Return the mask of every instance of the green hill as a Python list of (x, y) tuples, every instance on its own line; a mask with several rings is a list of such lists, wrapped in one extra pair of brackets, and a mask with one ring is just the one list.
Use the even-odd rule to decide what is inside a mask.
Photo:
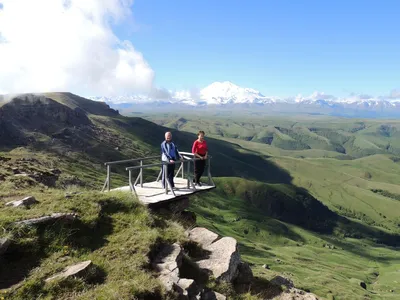
[[(191, 209), (197, 213), (198, 224), (224, 235), (235, 237), (239, 241), (241, 254), (260, 278), (269, 279), (278, 274), (291, 278), (297, 286), (329, 299), (396, 299), (400, 292), (399, 282), (400, 200), (400, 160), (397, 156), (396, 121), (387, 122), (314, 117), (297, 119), (290, 118), (252, 119), (246, 116), (236, 116), (234, 121), (223, 116), (217, 117), (166, 115), (142, 118), (122, 116), (103, 103), (97, 103), (66, 92), (40, 95), (20, 95), (0, 107), (0, 161), (4, 167), (0, 171), (0, 224), (5, 230), (3, 234), (13, 234), (18, 250), (0, 265), (11, 272), (0, 278), (4, 286), (26, 280), (15, 288), (14, 298), (56, 297), (109, 298), (150, 297), (161, 298), (166, 295), (147, 269), (148, 254), (160, 240), (171, 242), (183, 239), (183, 231), (176, 219), (153, 215), (128, 195), (118, 194), (111, 196), (99, 193), (105, 178), (105, 161), (135, 158), (159, 154), (165, 131), (171, 130), (180, 151), (189, 151), (199, 129), (206, 131), (212, 159), (212, 173), (218, 189), (191, 198)], [(66, 264), (63, 258), (65, 245), (71, 262), (90, 258), (99, 262), (99, 273), (103, 275), (90, 282), (75, 281), (49, 287), (43, 284), (43, 279)], [(12, 229), (11, 223), (22, 218), (39, 216), (48, 210), (78, 212), (82, 220), (73, 227), (59, 227), (22, 231)], [(40, 205), (27, 210), (16, 210), (6, 207), (2, 203), (27, 195), (32, 194), (40, 200)], [(112, 187), (127, 185), (127, 173), (123, 166), (113, 168)], [(145, 180), (155, 179), (159, 169), (145, 171)], [(367, 285), (366, 290), (360, 286), (361, 281)]]

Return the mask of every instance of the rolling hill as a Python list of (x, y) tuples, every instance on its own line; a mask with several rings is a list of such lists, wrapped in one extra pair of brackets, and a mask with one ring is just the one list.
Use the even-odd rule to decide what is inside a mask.
[[(165, 234), (168, 241), (179, 235), (173, 224), (163, 228), (163, 220), (155, 220), (139, 208), (127, 204), (130, 200), (121, 195), (116, 200), (124, 211), (113, 208), (104, 212), (104, 217), (95, 209), (98, 201), (103, 201), (102, 194), (91, 196), (98, 200), (85, 203), (86, 193), (69, 203), (65, 201), (64, 193), (100, 190), (105, 178), (104, 161), (133, 158), (157, 154), (165, 131), (170, 129), (181, 151), (189, 151), (198, 129), (205, 130), (212, 156), (212, 171), (217, 183), (217, 189), (206, 194), (193, 197), (191, 207), (197, 216), (199, 223), (223, 235), (233, 236), (238, 240), (243, 257), (250, 263), (255, 274), (261, 278), (270, 279), (278, 273), (294, 281), (297, 286), (328, 299), (397, 299), (400, 289), (399, 265), (400, 218), (398, 212), (400, 208), (399, 161), (396, 155), (397, 143), (397, 121), (381, 122), (318, 117), (258, 119), (244, 115), (235, 115), (208, 117), (186, 114), (144, 115), (145, 118), (123, 116), (103, 103), (91, 101), (69, 93), (54, 93), (37, 95), (20, 95), (0, 107), (0, 160), (6, 167), (0, 170), (0, 196), (4, 202), (29, 192), (44, 199), (44, 204), (36, 210), (27, 210), (29, 215), (36, 216), (46, 205), (87, 211), (83, 228), (90, 231), (95, 224), (105, 231), (104, 235), (122, 244), (127, 237), (122, 230), (130, 212), (141, 220), (135, 228), (144, 235), (146, 223), (152, 228), (152, 236), (145, 235), (135, 259), (143, 256), (156, 237)], [(113, 244), (103, 245), (100, 238), (98, 242), (94, 256), (104, 261), (104, 268), (113, 279), (101, 284), (96, 288), (74, 284), (45, 293), (67, 296), (79, 291), (83, 298), (111, 294), (104, 292), (109, 288), (116, 291), (121, 283), (120, 273), (114, 271), (105, 263), (119, 253)], [(29, 245), (38, 236), (48, 256), (36, 259), (34, 265), (27, 265), (22, 275), (28, 279), (19, 292), (43, 291), (39, 281), (45, 274), (35, 272), (35, 266), (48, 271), (65, 236), (48, 245), (49, 238), (35, 233), (22, 233), (20, 243)], [(12, 221), (21, 217), (21, 213), (10, 215), (10, 209), (3, 206), (0, 210), (0, 225), (6, 229)], [(138, 289), (139, 296), (157, 287), (155, 281), (139, 290), (137, 278), (130, 272), (128, 287)], [(113, 173), (113, 186), (126, 185), (127, 175), (123, 168), (114, 168)], [(84, 235), (77, 249), (79, 257), (90, 257)], [(116, 236), (107, 231), (109, 217), (118, 217)], [(145, 179), (155, 178), (159, 170), (151, 170), (145, 173)], [(145, 278), (140, 262), (132, 269)], [(29, 258), (42, 252), (30, 252), (29, 246), (25, 253)], [(12, 260), (7, 266), (12, 270), (14, 266)], [(12, 272), (13, 276), (21, 279), (21, 275)]]

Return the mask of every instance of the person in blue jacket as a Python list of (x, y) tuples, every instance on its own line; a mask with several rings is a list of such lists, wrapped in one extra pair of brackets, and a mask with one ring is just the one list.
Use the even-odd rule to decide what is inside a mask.
[(172, 136), (171, 132), (166, 132), (165, 135), (165, 139), (161, 144), (161, 159), (163, 162), (167, 162), (171, 163), (167, 165), (167, 174), (164, 174), (164, 167), (162, 170), (162, 185), (164, 189), (165, 187), (165, 177), (167, 178), (170, 183), (172, 188), (174, 188), (174, 180), (175, 162), (178, 160), (183, 160), (182, 156), (180, 155), (177, 147), (172, 140)]

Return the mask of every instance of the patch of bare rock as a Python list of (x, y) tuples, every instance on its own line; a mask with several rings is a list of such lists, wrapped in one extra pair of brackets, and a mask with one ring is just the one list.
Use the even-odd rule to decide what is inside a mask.
[[(227, 299), (225, 295), (220, 294), (206, 287), (206, 281), (200, 279), (201, 277), (193, 274), (194, 270), (193, 267), (190, 272), (184, 271), (187, 259), (191, 260), (189, 264), (196, 266), (198, 272), (206, 274), (207, 278), (213, 277), (217, 283), (227, 282), (237, 286), (250, 285), (254, 279), (252, 271), (249, 265), (241, 260), (238, 248), (237, 241), (231, 237), (224, 237), (220, 238), (217, 234), (205, 228), (197, 227), (187, 231), (187, 236), (189, 240), (197, 245), (201, 248), (201, 255), (195, 259), (191, 258), (178, 243), (171, 245), (165, 245), (161, 248), (152, 263), (153, 267), (158, 273), (158, 278), (161, 282), (167, 291), (178, 295), (178, 299), (220, 300)], [(314, 295), (295, 288), (292, 281), (281, 276), (277, 276), (269, 283), (274, 286), (285, 286), (286, 290), (274, 295), (271, 299), (280, 300), (296, 299), (297, 300), (317, 300), (318, 298)]]

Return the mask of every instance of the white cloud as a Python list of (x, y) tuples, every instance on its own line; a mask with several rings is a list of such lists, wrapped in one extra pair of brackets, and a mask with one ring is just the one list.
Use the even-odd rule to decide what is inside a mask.
[(114, 23), (123, 22), (131, 17), (132, 0), (1, 0), (3, 7), (0, 11), (0, 90), (6, 93), (14, 93), (60, 91), (69, 91), (82, 95), (104, 95), (109, 96), (133, 93), (148, 93), (152, 88), (154, 76), (154, 72), (142, 56), (129, 41), (121, 41), (113, 32), (111, 27)]

